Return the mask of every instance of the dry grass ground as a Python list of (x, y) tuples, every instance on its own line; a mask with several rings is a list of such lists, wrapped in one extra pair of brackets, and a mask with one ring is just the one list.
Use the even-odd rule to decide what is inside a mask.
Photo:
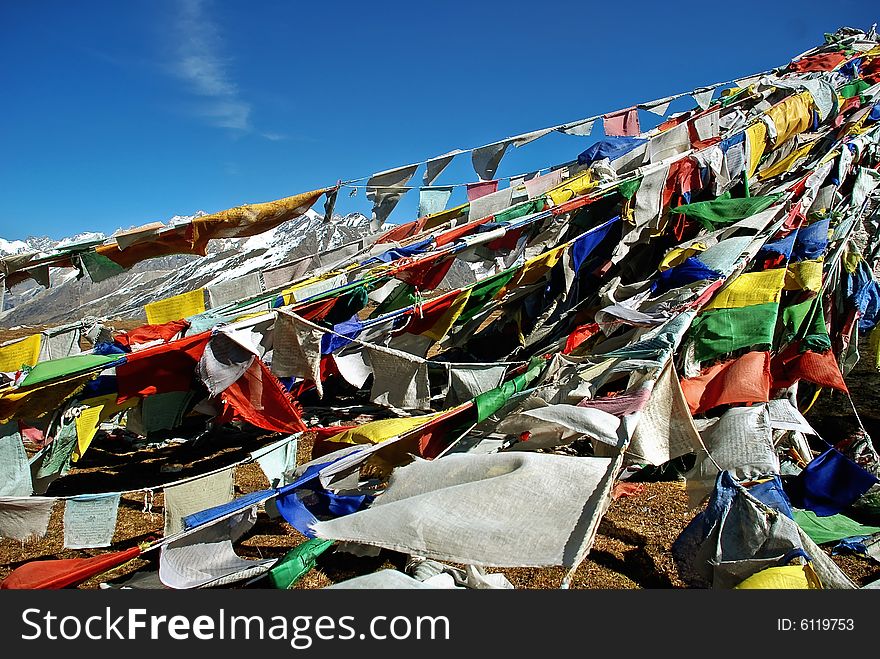
[[(685, 588), (678, 576), (670, 552), (673, 541), (692, 517), (681, 481), (645, 482), (639, 493), (614, 499), (603, 520), (590, 554), (575, 573), (570, 588), (585, 589)], [(234, 435), (219, 438), (199, 456), (180, 445), (136, 453), (109, 438), (99, 442), (83, 457), (83, 467), (54, 483), (49, 494), (63, 495), (107, 490), (109, 482), (127, 482), (131, 488), (152, 487), (169, 480), (198, 474), (242, 460), (250, 451), (275, 439), (271, 437), (250, 438), (245, 449), (234, 445)], [(23, 544), (9, 540), (0, 540), (0, 579), (25, 561), (41, 559), (85, 557), (105, 553), (108, 549), (72, 550), (63, 549), (62, 505), (55, 507), (46, 537)], [(374, 559), (331, 550), (320, 557), (316, 568), (295, 586), (311, 590), (385, 567), (403, 568), (407, 557), (387, 550)], [(144, 512), (144, 493), (125, 494), (122, 499), (112, 549), (123, 549), (162, 535), (163, 501), (160, 490), (153, 497), (151, 512)], [(279, 558), (306, 539), (289, 525), (260, 511), (256, 525), (238, 545), (238, 553), (247, 558)], [(560, 586), (565, 572), (559, 568), (521, 568), (501, 570), (518, 589), (554, 589)], [(832, 557), (859, 586), (880, 578), (880, 565), (860, 556), (836, 556)], [(143, 568), (157, 568), (158, 552), (148, 552), (143, 557), (86, 582), (80, 588), (97, 588), (100, 582), (114, 581)], [(257, 491), (270, 485), (257, 464), (251, 463), (235, 469), (235, 495)], [(309, 460), (311, 444), (307, 435), (300, 443), (300, 461)], [(186, 464), (181, 472), (161, 473), (160, 466), (170, 462)]]
[[(163, 524), (163, 499), (160, 486), (170, 481), (196, 475), (246, 459), (250, 451), (276, 440), (276, 436), (220, 432), (209, 442), (135, 451), (128, 442), (100, 433), (75, 470), (50, 486), (49, 495), (66, 495), (124, 489), (157, 488), (149, 511), (145, 511), (144, 492), (122, 495), (115, 534), (111, 549), (69, 550), (63, 548), (63, 505), (56, 505), (45, 537), (24, 544), (6, 539), (0, 540), (0, 580), (19, 565), (30, 560), (87, 557), (121, 549), (161, 536)], [(679, 578), (670, 552), (673, 541), (696, 513), (689, 511), (682, 481), (646, 482), (637, 494), (615, 498), (601, 523), (591, 552), (575, 573), (570, 588), (593, 589), (685, 588)], [(387, 550), (374, 559), (331, 550), (319, 557), (317, 566), (294, 587), (312, 590), (385, 567), (403, 568), (407, 557)], [(272, 519), (262, 509), (254, 527), (237, 546), (240, 555), (250, 558), (279, 558), (306, 538), (280, 519)], [(500, 569), (518, 589), (558, 589), (565, 574), (561, 568)], [(859, 586), (880, 578), (880, 565), (859, 555), (839, 555), (832, 558)], [(118, 580), (143, 568), (157, 569), (158, 551), (154, 551), (84, 583), (79, 588), (98, 588), (100, 583)], [(251, 462), (235, 469), (236, 496), (266, 488), (269, 484), (258, 465)], [(41, 328), (0, 329), (0, 341), (30, 334)], [(299, 442), (298, 464), (311, 459), (311, 437), (307, 435)], [(120, 330), (137, 325), (121, 322), (113, 324)], [(174, 465), (178, 471), (166, 471), (169, 465)]]

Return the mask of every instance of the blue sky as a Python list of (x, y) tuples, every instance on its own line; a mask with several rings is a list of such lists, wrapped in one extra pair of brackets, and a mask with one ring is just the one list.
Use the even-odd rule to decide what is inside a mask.
[[(845, 24), (867, 30), (879, 15), (864, 0), (828, 2), (568, 2), (344, 2), (173, 0), (85, 2), (35, 0), (0, 5), (0, 79), (3, 91), (0, 128), (1, 237), (14, 240), (38, 234), (58, 238), (89, 230), (106, 232), (201, 210), (212, 212), (238, 205), (275, 199), (464, 148), (772, 68), (822, 41), (822, 35)], [(575, 158), (593, 140), (556, 133), (518, 149), (510, 148), (496, 175), (507, 176)], [(467, 156), (459, 156), (436, 184), (464, 183), (476, 179)], [(341, 192), (337, 210), (370, 213), (363, 189), (353, 198)], [(391, 222), (415, 218), (418, 194), (412, 190), (392, 214)], [(671, 112), (691, 106), (680, 100)]]

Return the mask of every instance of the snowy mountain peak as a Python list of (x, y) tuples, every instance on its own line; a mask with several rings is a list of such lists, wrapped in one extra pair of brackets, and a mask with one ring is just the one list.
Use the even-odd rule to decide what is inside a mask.
[(190, 223), (193, 219), (207, 215), (209, 214), (203, 210), (199, 210), (191, 215), (175, 215), (168, 220), (167, 224), (170, 226), (175, 226)]
[(33, 251), (33, 248), (24, 241), (16, 240), (10, 241), (0, 238), (0, 255), (7, 255), (18, 254)]

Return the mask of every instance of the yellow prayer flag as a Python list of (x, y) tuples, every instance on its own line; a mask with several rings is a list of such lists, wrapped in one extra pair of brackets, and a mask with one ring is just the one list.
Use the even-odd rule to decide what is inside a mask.
[(880, 370), (880, 324), (870, 331), (869, 338), (869, 346), (874, 354), (874, 363), (875, 369)]
[(525, 261), (517, 276), (508, 284), (507, 288), (513, 288), (519, 286), (527, 286), (538, 282), (563, 256), (570, 245), (563, 245)]
[(102, 407), (90, 407), (82, 410), (76, 418), (75, 422), (77, 437), (77, 445), (74, 453), (71, 457), (71, 461), (77, 461), (87, 449), (95, 435), (99, 424)]
[(14, 372), (19, 370), (23, 365), (32, 366), (36, 365), (38, 360), (41, 346), (41, 334), (35, 334), (5, 346), (0, 347), (0, 372)]
[(870, 118), (870, 114), (866, 113), (854, 123), (849, 128), (846, 132), (847, 135), (859, 135), (866, 132), (871, 129), (876, 125), (873, 121), (869, 122)]
[(148, 324), (161, 324), (182, 319), (205, 312), (206, 308), (203, 288), (192, 291), (144, 305)]
[(238, 322), (261, 316), (268, 314), (268, 310), (259, 311), (247, 313), (240, 316), (236, 316), (233, 322)]
[(822, 589), (821, 583), (812, 567), (808, 565), (790, 565), (786, 566), (777, 566), (764, 569), (749, 577), (736, 586), (735, 589)]
[(318, 276), (312, 277), (282, 291), (283, 298), (286, 305), (301, 301), (347, 284), (347, 278), (345, 274), (335, 271)]
[(687, 258), (695, 256), (699, 254), (707, 248), (705, 244), (701, 243), (696, 243), (686, 248), (677, 247), (670, 250), (663, 258), (658, 266), (658, 270), (662, 272), (683, 263)]
[(858, 268), (858, 265), (862, 259), (861, 253), (857, 252), (848, 248), (843, 258), (843, 264), (846, 271), (850, 274), (854, 274)]
[(471, 288), (463, 291), (456, 298), (447, 310), (440, 316), (435, 324), (428, 330), (420, 334), (427, 337), (438, 342), (443, 339), (460, 315), (462, 314), (471, 294)]
[(96, 433), (98, 425), (120, 412), (136, 406), (142, 401), (138, 396), (127, 399), (122, 403), (117, 403), (117, 394), (114, 393), (82, 400), (82, 404), (87, 407), (76, 420), (77, 438), (77, 444), (71, 457), (72, 462), (78, 461), (82, 456), (89, 446)]
[(243, 205), (216, 213), (195, 218), (191, 221), (192, 245), (205, 245), (209, 239), (224, 238), (238, 238), (256, 235), (267, 231), (304, 214), (329, 188), (323, 188), (268, 202)]
[(772, 120), (776, 130), (776, 136), (774, 144), (774, 148), (780, 145), (795, 135), (805, 131), (812, 124), (812, 114), (813, 98), (808, 90), (788, 97), (768, 110), (766, 116)]
[(822, 277), (823, 259), (817, 260), (808, 260), (789, 264), (786, 275), (784, 286), (785, 290), (801, 290), (818, 292), (821, 288), (822, 284)]
[(80, 390), (89, 381), (95, 379), (98, 375), (97, 371), (83, 374), (79, 374), (63, 380), (56, 380), (48, 383), (22, 389), (12, 389), (4, 391), (0, 396), (0, 424), (13, 419), (39, 419), (56, 410), (68, 399)]
[(584, 194), (598, 185), (597, 182), (593, 181), (590, 172), (588, 171), (568, 181), (548, 192), (547, 195), (554, 205), (559, 205), (569, 200)]
[(767, 128), (765, 124), (759, 121), (748, 127), (745, 132), (748, 152), (749, 157), (748, 162), (748, 177), (751, 178), (757, 169), (758, 165), (767, 145)]
[(712, 300), (705, 306), (703, 310), (717, 309), (740, 308), (759, 304), (776, 303), (780, 301), (782, 288), (787, 272), (785, 268), (776, 268), (759, 272), (745, 273), (738, 276), (724, 288), (718, 292)]
[(321, 277), (311, 277), (288, 288), (284, 289), (281, 293), (285, 305), (291, 304), (295, 301), (294, 291), (295, 291), (309, 285), (320, 281)]
[(796, 149), (786, 157), (769, 167), (758, 173), (759, 180), (763, 181), (789, 171), (801, 158), (806, 157), (811, 149), (815, 144), (815, 142), (811, 142)]
[(344, 444), (377, 444), (388, 440), (428, 423), (444, 413), (435, 413), (433, 414), (402, 418), (394, 418), (369, 422), (331, 437), (327, 441)]
[(441, 211), (437, 213), (425, 216), (425, 223), (423, 227), (423, 231), (429, 231), (442, 225), (452, 219), (460, 216), (468, 205), (469, 204), (463, 204), (453, 208)]

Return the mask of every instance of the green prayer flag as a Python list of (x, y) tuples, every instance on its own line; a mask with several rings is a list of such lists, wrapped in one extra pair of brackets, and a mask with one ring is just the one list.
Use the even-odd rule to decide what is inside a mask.
[(633, 180), (621, 182), (618, 187), (620, 194), (627, 199), (632, 199), (639, 188), (642, 180), (642, 176)]
[(62, 425), (54, 439), (46, 448), (43, 459), (35, 476), (37, 480), (64, 474), (68, 471), (72, 454), (77, 444), (77, 438), (76, 424), (72, 421), (64, 425)]
[(333, 545), (334, 541), (315, 538), (302, 543), (287, 553), (269, 571), (267, 576), (275, 589), (289, 589), (303, 576), (315, 566), (316, 559)]
[(542, 358), (532, 358), (526, 371), (492, 390), (480, 394), (473, 399), (477, 412), (477, 424), (483, 421), (503, 407), (507, 400), (516, 393), (523, 391), (540, 373), (545, 363)]
[(389, 296), (384, 299), (370, 315), (369, 318), (376, 318), (383, 315), (414, 304), (416, 301), (415, 288), (408, 284), (401, 282), (392, 292)]
[(859, 94), (870, 86), (866, 81), (859, 79), (860, 80), (855, 80), (842, 87), (839, 92), (840, 98), (847, 99), (854, 97)]
[(812, 511), (793, 508), (792, 510), (795, 521), (808, 536), (817, 544), (832, 542), (854, 536), (872, 535), (880, 532), (880, 527), (863, 525), (842, 514), (819, 517)]
[(163, 430), (171, 430), (182, 425), (184, 417), (195, 395), (194, 390), (184, 392), (168, 392), (147, 396), (143, 399), (141, 416), (143, 421), (144, 428), (148, 433)]
[[(782, 327), (782, 339), (786, 344), (801, 339), (801, 351), (810, 350), (817, 352), (824, 352), (832, 347), (824, 319), (824, 310), (821, 304), (820, 298), (813, 298), (802, 302), (788, 306), (782, 309), (781, 317)], [(817, 308), (815, 313), (811, 313), (815, 305)]]
[(118, 360), (121, 355), (104, 355), (82, 354), (41, 362), (34, 366), (22, 382), (22, 387), (33, 386), (48, 381), (80, 373), (84, 373), (95, 368)]
[(696, 317), (690, 328), (690, 336), (695, 345), (695, 359), (700, 362), (706, 362), (743, 348), (772, 347), (774, 333), (779, 307), (778, 303), (773, 302), (729, 309), (713, 309), (703, 312)]
[(495, 214), (494, 219), (495, 223), (504, 223), (512, 221), (543, 210), (547, 205), (544, 197), (539, 197)]
[(103, 281), (126, 271), (123, 267), (105, 256), (93, 251), (86, 251), (79, 255), (82, 265), (85, 269), (93, 283), (97, 283)]
[(739, 100), (741, 100), (741, 96), (747, 93), (749, 87), (743, 87), (733, 93), (721, 96), (720, 100), (722, 108), (727, 106)]
[(718, 226), (726, 225), (749, 217), (765, 210), (779, 199), (782, 195), (774, 194), (763, 196), (756, 196), (745, 198), (731, 198), (723, 196), (713, 200), (692, 203), (676, 207), (671, 212), (682, 214), (699, 222), (708, 230), (713, 230)]
[(471, 289), (470, 296), (462, 313), (457, 320), (455, 324), (463, 324), (475, 316), (485, 307), (486, 303), (494, 297), (512, 278), (519, 268), (519, 266), (515, 266), (475, 284)]
[(367, 289), (362, 284), (352, 290), (341, 294), (328, 315), (328, 318), (332, 318), (334, 323), (346, 321), (366, 307), (369, 301)]

